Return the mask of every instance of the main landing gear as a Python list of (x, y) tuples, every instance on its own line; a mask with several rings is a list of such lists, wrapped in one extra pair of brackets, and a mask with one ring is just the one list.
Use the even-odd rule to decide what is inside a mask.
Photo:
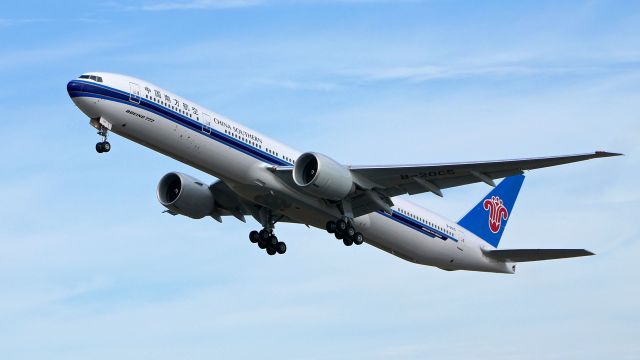
[(109, 142), (107, 141), (108, 129), (100, 124), (100, 128), (98, 131), (98, 135), (100, 135), (102, 139), (102, 141), (97, 143), (95, 147), (97, 152), (100, 153), (105, 153), (110, 151), (111, 150), (111, 146)]
[(264, 228), (258, 232), (259, 231), (253, 231), (249, 234), (249, 238), (252, 243), (257, 243), (260, 248), (265, 250), (269, 255), (282, 254), (286, 253), (287, 247), (284, 242), (280, 242), (274, 233), (274, 227), (276, 222), (282, 218), (275, 219), (271, 211), (263, 207), (259, 212), (257, 217)]
[(349, 246), (354, 245), (359, 245), (363, 244), (364, 240), (362, 233), (356, 231), (356, 230), (349, 219), (340, 219), (336, 221), (327, 221), (326, 228), (327, 232), (334, 234), (336, 238), (343, 241), (344, 245)]
[(258, 231), (250, 231), (249, 238), (252, 243), (257, 243), (261, 249), (266, 249), (266, 251), (269, 255), (282, 254), (286, 253), (287, 247), (284, 242), (280, 242), (273, 232), (265, 229)]

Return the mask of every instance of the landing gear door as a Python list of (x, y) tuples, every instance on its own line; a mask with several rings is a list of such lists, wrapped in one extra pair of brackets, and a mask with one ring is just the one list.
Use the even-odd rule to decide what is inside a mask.
[(137, 83), (130, 82), (130, 98), (129, 100), (134, 103), (139, 104), (141, 99), (140, 92), (140, 87)]
[(457, 239), (457, 248), (462, 251), (464, 250), (465, 236), (465, 235), (464, 231), (457, 231), (458, 236)]
[(202, 131), (205, 133), (210, 134), (211, 132), (211, 119), (210, 115), (206, 114), (207, 113), (202, 113)]

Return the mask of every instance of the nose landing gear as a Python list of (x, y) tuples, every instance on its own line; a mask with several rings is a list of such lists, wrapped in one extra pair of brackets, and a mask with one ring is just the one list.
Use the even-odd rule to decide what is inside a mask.
[(97, 143), (95, 147), (97, 152), (99, 153), (103, 153), (108, 152), (112, 149), (110, 144), (107, 140), (108, 130), (105, 126), (101, 125), (100, 124), (100, 128), (98, 130), (98, 135), (100, 135), (102, 139), (102, 141)]

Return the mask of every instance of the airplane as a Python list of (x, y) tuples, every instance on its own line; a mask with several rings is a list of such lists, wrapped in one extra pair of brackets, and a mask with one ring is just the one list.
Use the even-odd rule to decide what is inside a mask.
[[(523, 182), (525, 171), (592, 159), (622, 155), (603, 151), (574, 155), (493, 161), (403, 165), (382, 165), (364, 166), (344, 165), (321, 153), (298, 151), (154, 84), (132, 77), (108, 72), (88, 72), (68, 82), (67, 91), (74, 104), (86, 115), (100, 137), (96, 147), (97, 153), (108, 153), (112, 148), (106, 137), (112, 132), (202, 171), (218, 179), (210, 184), (179, 172), (169, 172), (161, 178), (157, 187), (157, 197), (167, 213), (197, 219), (209, 217), (221, 222), (224, 217), (233, 217), (245, 223), (247, 215), (255, 218), (262, 228), (250, 232), (249, 240), (270, 255), (283, 254), (287, 251), (286, 243), (278, 239), (274, 232), (276, 223), (294, 223), (324, 229), (347, 246), (368, 244), (408, 261), (449, 271), (460, 270), (514, 274), (517, 263), (594, 255), (585, 249), (497, 249)], [(444, 189), (482, 182), (492, 187), (491, 191), (457, 222), (449, 220), (409, 201), (401, 196), (430, 192), (442, 198)], [(504, 178), (497, 186), (494, 180)]]

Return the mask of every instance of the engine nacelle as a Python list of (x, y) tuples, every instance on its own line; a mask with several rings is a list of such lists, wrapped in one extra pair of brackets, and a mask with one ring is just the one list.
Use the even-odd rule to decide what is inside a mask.
[(214, 197), (208, 186), (202, 182), (190, 176), (177, 172), (171, 172), (162, 177), (157, 188), (157, 198), (161, 204), (176, 213), (190, 217), (195, 219), (199, 219), (211, 214), (215, 207)]
[(318, 153), (308, 152), (301, 155), (296, 161), (294, 166), (293, 175), (294, 182), (306, 192), (325, 199), (337, 201), (341, 200), (354, 191), (355, 187), (352, 175), (348, 168), (328, 157)]

